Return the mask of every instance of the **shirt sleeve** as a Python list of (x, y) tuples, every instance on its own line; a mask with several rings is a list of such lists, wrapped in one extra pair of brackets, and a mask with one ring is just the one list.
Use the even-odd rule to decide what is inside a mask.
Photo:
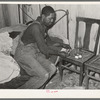
[(47, 40), (47, 45), (55, 45), (55, 44), (59, 47), (63, 47), (63, 40), (56, 37), (54, 37), (47, 35), (46, 42)]
[(48, 57), (50, 55), (59, 55), (59, 51), (55, 50), (53, 50), (46, 45), (45, 40), (42, 33), (41, 32), (40, 26), (37, 24), (33, 25), (30, 26), (32, 31), (32, 34), (34, 38), (41, 53), (42, 53)]

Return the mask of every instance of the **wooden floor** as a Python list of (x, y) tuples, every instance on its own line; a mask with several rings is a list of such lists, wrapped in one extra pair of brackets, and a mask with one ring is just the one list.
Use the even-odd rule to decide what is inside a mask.
[[(84, 78), (83, 84), (80, 88), (79, 83), (79, 75), (75, 73), (71, 73), (67, 70), (64, 70), (63, 74), (63, 78), (61, 82), (60, 79), (59, 73), (56, 74), (47, 85), (45, 89), (86, 89), (84, 88), (85, 86), (85, 80)], [(14, 80), (13, 78), (12, 82), (13, 83), (9, 82), (6, 84), (2, 84), (0, 85), (0, 89), (15, 89), (15, 87), (18, 87), (20, 85), (26, 83), (24, 82), (28, 80), (28, 77), (24, 76), (25, 77), (19, 78)], [(89, 85), (89, 89), (100, 89), (100, 82), (95, 82), (97, 81), (90, 80)]]
[[(48, 84), (46, 88), (47, 89), (85, 89), (85, 80), (84, 78), (83, 84), (80, 88), (79, 83), (79, 75), (75, 73), (70, 73), (66, 70), (64, 70), (64, 73), (62, 82), (61, 83), (59, 74), (55, 75), (55, 76)], [(89, 89), (100, 89), (100, 82), (95, 82), (97, 81), (90, 80), (89, 85)]]

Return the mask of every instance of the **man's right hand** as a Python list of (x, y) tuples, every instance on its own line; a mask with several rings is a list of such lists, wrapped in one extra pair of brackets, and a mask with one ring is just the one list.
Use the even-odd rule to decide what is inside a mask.
[(69, 54), (63, 51), (59, 53), (59, 56), (63, 58), (67, 57)]

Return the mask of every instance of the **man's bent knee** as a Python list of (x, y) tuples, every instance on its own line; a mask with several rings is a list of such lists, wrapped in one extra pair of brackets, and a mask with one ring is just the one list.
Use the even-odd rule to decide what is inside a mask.
[(45, 73), (45, 76), (48, 80), (50, 76), (48, 72), (46, 75)]

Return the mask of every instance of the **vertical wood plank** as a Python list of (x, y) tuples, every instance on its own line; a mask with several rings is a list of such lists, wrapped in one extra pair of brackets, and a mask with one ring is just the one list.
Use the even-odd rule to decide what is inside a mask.
[(79, 25), (79, 21), (80, 20), (76, 19), (76, 26), (75, 39), (75, 43), (74, 48), (77, 48), (78, 44), (78, 33)]
[(93, 23), (86, 23), (86, 29), (84, 39), (83, 41), (84, 45), (83, 43), (83, 48), (90, 50), (89, 49), (90, 37), (90, 32), (92, 24)]

